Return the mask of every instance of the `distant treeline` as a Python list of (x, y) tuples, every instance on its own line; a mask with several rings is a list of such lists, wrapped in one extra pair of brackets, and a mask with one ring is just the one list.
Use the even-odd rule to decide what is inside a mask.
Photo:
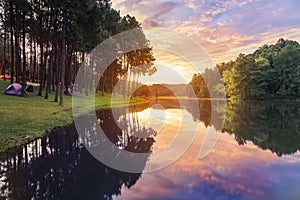
[[(198, 97), (208, 97), (212, 96), (209, 91), (221, 94), (226, 92), (226, 96), (230, 98), (245, 99), (258, 99), (281, 98), (295, 98), (300, 96), (300, 46), (298, 42), (290, 40), (279, 39), (276, 44), (262, 46), (252, 53), (247, 55), (241, 54), (237, 57), (235, 61), (226, 62), (217, 65), (215, 69), (208, 69), (203, 73), (194, 75), (190, 84)], [(218, 80), (218, 73), (221, 73), (222, 80)], [(223, 83), (225, 86), (225, 91), (224, 90)]]
[[(88, 55), (88, 53), (104, 40), (118, 33), (136, 28), (143, 34), (140, 24), (134, 17), (130, 16), (121, 17), (119, 11), (112, 9), (110, 0), (18, 0), (0, 0), (0, 13), (0, 74), (9, 76), (11, 83), (16, 82), (25, 84), (26, 80), (30, 80), (40, 83), (39, 96), (44, 96), (48, 98), (49, 92), (55, 92), (55, 101), (57, 101), (60, 93), (60, 104), (63, 104), (63, 90), (73, 84), (79, 68)], [(114, 84), (118, 82), (122, 77), (126, 80), (133, 82), (138, 79), (139, 75), (151, 74), (155, 72), (155, 67), (153, 67), (154, 57), (148, 41), (144, 36), (136, 41), (130, 41), (127, 45), (139, 43), (149, 48), (124, 53), (121, 57), (116, 59), (107, 69), (102, 75), (96, 74), (102, 78), (96, 87), (103, 92), (111, 92)], [(129, 89), (124, 86), (122, 90), (124, 94)], [(117, 53), (121, 46), (115, 43)]]
[(141, 96), (148, 97), (153, 96), (151, 97), (160, 96), (169, 96), (167, 97), (174, 96), (172, 97), (179, 96), (191, 96), (193, 90), (191, 86), (187, 84), (155, 84), (148, 86), (146, 85), (142, 85), (135, 91), (133, 95), (136, 96)]

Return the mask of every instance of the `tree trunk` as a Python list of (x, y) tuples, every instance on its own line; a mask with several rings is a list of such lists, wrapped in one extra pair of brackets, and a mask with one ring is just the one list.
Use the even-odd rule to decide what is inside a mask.
[(65, 76), (65, 65), (66, 47), (66, 39), (65, 41), (66, 33), (66, 0), (64, 0), (63, 9), (63, 20), (62, 37), (61, 51), (60, 64), (60, 69), (61, 73), (59, 74), (61, 75), (60, 82), (61, 80), (60, 87), (60, 100), (59, 105), (62, 106), (63, 106), (64, 102), (64, 94)]
[(36, 82), (36, 77), (37, 77), (36, 73), (37, 69), (37, 50), (36, 52), (37, 46), (36, 41), (34, 41), (34, 48), (33, 63), (33, 67), (32, 78), (32, 82)]
[(30, 43), (29, 41), (30, 45), (30, 50), (29, 65), (29, 77), (28, 78), (32, 80), (32, 74), (31, 74), (33, 70), (33, 43), (32, 45), (33, 41), (32, 43), (32, 38), (30, 38)]
[(39, 89), (38, 96), (42, 96), (43, 84), (44, 82), (43, 78), (44, 80), (44, 73), (43, 75), (44, 69), (44, 65), (43, 67), (44, 61), (43, 62), (44, 54), (43, 42), (41, 40), (40, 45), (40, 71), (39, 75), (40, 85)]
[(14, 42), (13, 37), (14, 33), (13, 26), (14, 19), (13, 8), (13, 0), (10, 0), (10, 21), (11, 19), (10, 28), (10, 37), (11, 53), (11, 64), (10, 62), (11, 68), (11, 84), (13, 84), (14, 80)]
[(26, 28), (25, 13), (23, 10), (23, 43), (22, 41), (23, 48), (22, 46), (23, 50), (23, 65), (22, 82), (22, 97), (25, 97), (26, 95), (26, 84), (27, 86), (26, 81), (26, 52), (25, 48), (26, 46), (25, 44), (26, 40), (25, 42), (26, 37), (25, 39), (26, 34), (25, 32)]
[(46, 78), (47, 79), (47, 83), (46, 90), (45, 99), (48, 99), (49, 94), (50, 90), (51, 82), (51, 75), (52, 65), (52, 61), (53, 53), (51, 53), (50, 58), (48, 64), (49, 62), (48, 66), (48, 70)]
[(7, 29), (5, 24), (4, 31), (4, 39), (3, 52), (3, 56), (4, 60), (3, 69), (2, 68), (3, 72), (4, 78), (3, 77), (4, 81), (6, 81), (6, 72), (7, 62), (6, 53), (7, 55), (6, 51), (7, 45), (6, 46), (7, 42)]
[[(82, 61), (81, 59), (81, 64), (83, 67), (85, 60), (84, 62), (85, 58), (85, 54), (86, 53), (82, 52), (82, 58), (81, 56)], [(83, 91), (83, 84), (82, 86), (83, 83), (80, 84), (82, 85), (77, 85), (78, 88), (79, 86), (78, 90), (80, 91), (81, 94)], [(83, 78), (82, 77), (84, 74), (85, 73), (81, 74), (83, 73), (80, 74), (81, 77), (79, 78)]]
[(68, 50), (68, 54), (67, 59), (68, 57), (66, 64), (67, 62), (66, 67), (66, 71), (65, 69), (66, 73), (65, 88), (69, 88), (69, 86), (71, 82), (71, 72), (72, 60), (73, 48), (70, 48), (69, 52)]
[[(50, 54), (50, 58), (48, 62), (48, 71), (45, 78), (46, 80), (46, 84), (47, 84), (46, 88), (45, 99), (48, 99), (50, 90), (51, 82), (51, 74), (52, 66), (53, 50), (53, 44), (52, 47), (49, 54)], [(50, 20), (49, 24), (48, 33), (51, 33), (51, 28), (53, 25), (53, 1), (50, 1)], [(47, 50), (48, 53), (49, 51), (50, 41), (48, 41)], [(54, 41), (54, 37), (52, 37), (49, 39), (53, 42)], [(45, 63), (47, 63), (47, 58), (45, 58)], [(46, 64), (45, 66), (47, 66)]]
[(58, 46), (56, 37), (57, 33), (57, 25), (58, 15), (58, 11), (56, 8), (54, 20), (53, 19), (52, 23), (54, 27), (53, 35), (52, 53), (53, 53), (52, 56), (52, 89), (54, 93), (55, 91), (55, 96), (54, 101), (57, 102), (58, 102), (58, 84), (59, 80), (58, 65)]
[(16, 82), (19, 83), (20, 81), (20, 57), (19, 52), (20, 54), (19, 47), (19, 24), (18, 19), (19, 21), (18, 16), (18, 9), (16, 6), (16, 22), (15, 27), (16, 25), (15, 32), (15, 61), (16, 77)]
[(48, 43), (44, 51), (44, 57), (43, 62), (44, 60), (43, 67), (43, 90), (46, 86), (47, 74), (46, 72), (48, 60), (49, 50), (49, 43)]
[(60, 50), (61, 52), (61, 47), (59, 51), (58, 48), (56, 54), (55, 66), (55, 70), (56, 84), (55, 95), (54, 102), (58, 102), (59, 90), (60, 74), (59, 66), (60, 62), (60, 57), (58, 57), (59, 53), (61, 53)]
[(54, 66), (57, 66), (56, 57), (57, 59), (57, 46), (56, 44), (52, 45), (54, 46), (52, 58), (52, 73), (51, 77), (52, 87), (52, 91), (55, 92), (55, 86), (57, 78), (56, 77), (56, 67)]

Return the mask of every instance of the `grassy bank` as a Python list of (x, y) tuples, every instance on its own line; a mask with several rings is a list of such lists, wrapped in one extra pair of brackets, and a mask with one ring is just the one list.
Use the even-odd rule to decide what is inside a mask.
[[(34, 93), (27, 93), (26, 98), (3, 94), (5, 88), (9, 85), (9, 81), (0, 80), (0, 153), (6, 150), (26, 143), (42, 136), (45, 132), (45, 130), (50, 130), (59, 126), (64, 126), (72, 122), (72, 97), (68, 96), (65, 96), (65, 101), (64, 106), (58, 106), (58, 102), (53, 102), (54, 97), (54, 93), (50, 93), (48, 101), (42, 97), (37, 96), (38, 88), (36, 87)], [(100, 94), (96, 94), (96, 109), (103, 109), (111, 107), (111, 94), (106, 94), (103, 98)], [(119, 105), (125, 105), (126, 101), (120, 96), (115, 103)], [(142, 103), (146, 101), (143, 99), (135, 98), (129, 103)]]

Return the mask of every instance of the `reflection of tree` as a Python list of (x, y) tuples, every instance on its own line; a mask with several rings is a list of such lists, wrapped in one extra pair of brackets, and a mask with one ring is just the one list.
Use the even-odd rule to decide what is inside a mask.
[[(206, 127), (211, 123), (212, 108), (211, 101), (209, 100), (200, 100), (196, 102), (198, 103), (190, 103), (189, 101), (187, 108), (186, 106), (187, 111), (189, 111), (192, 115), (194, 119), (195, 120), (196, 120), (195, 118), (203, 122)], [(195, 107), (198, 106), (198, 108)], [(200, 113), (197, 113), (198, 112)]]
[[(263, 149), (268, 149), (280, 156), (286, 154), (291, 154), (300, 150), (300, 126), (298, 114), (300, 114), (300, 104), (295, 101), (256, 101), (230, 102), (214, 100), (199, 100), (197, 104), (193, 103), (187, 103), (185, 108), (193, 115), (194, 119), (196, 118), (204, 123), (205, 126), (214, 126), (217, 130), (234, 134), (237, 142), (241, 145), (246, 143), (246, 141), (251, 141), (256, 145)], [(195, 106), (198, 106), (200, 114), (196, 113)], [(223, 113), (226, 112), (225, 121), (223, 118)]]
[[(11, 151), (6, 154), (1, 155), (0, 159), (1, 169), (1, 176), (0, 183), (1, 191), (0, 195), (2, 198), (21, 199), (86, 199), (110, 199), (114, 195), (119, 195), (123, 186), (130, 188), (136, 182), (142, 174), (129, 173), (121, 172), (106, 166), (90, 155), (80, 142), (74, 124), (66, 127), (54, 130), (42, 138), (16, 150)], [(152, 132), (153, 131), (139, 126), (137, 116), (131, 107), (131, 113), (127, 115), (135, 115), (134, 124), (128, 124), (131, 128), (129, 133), (127, 146), (124, 146), (126, 150), (133, 152), (150, 152), (154, 141), (153, 137), (142, 139), (134, 138), (134, 130)], [(107, 131), (107, 136), (116, 146), (124, 130), (117, 126), (113, 119), (111, 110), (97, 112), (103, 130)], [(120, 108), (117, 118), (121, 118), (126, 114), (127, 110)], [(90, 126), (92, 130), (94, 126)], [(145, 162), (149, 159), (145, 158)]]
[(299, 135), (300, 127), (299, 120), (300, 108), (300, 104), (294, 101), (289, 102), (287, 101), (282, 102), (278, 101), (245, 101), (237, 103), (229, 102), (227, 108), (225, 122), (223, 130), (234, 135), (239, 144), (244, 144), (248, 141), (251, 141), (263, 149), (268, 149), (280, 156), (286, 154), (291, 154), (300, 149), (300, 133)]
[[(113, 144), (116, 144), (120, 149), (124, 149), (130, 152), (141, 153), (148, 153), (151, 148), (152, 144), (155, 142), (153, 138), (156, 134), (152, 128), (148, 128), (139, 125), (139, 122), (137, 113), (143, 109), (147, 108), (147, 106), (144, 107), (139, 106), (135, 107), (130, 107), (128, 113), (126, 108), (119, 108), (114, 112), (117, 116), (113, 116), (112, 110), (99, 111), (104, 120), (101, 120), (100, 124), (104, 132)], [(113, 118), (114, 117), (118, 120), (117, 121)], [(144, 135), (146, 137), (140, 137)]]
[(167, 98), (165, 99), (161, 98), (155, 101), (150, 101), (150, 107), (154, 104), (159, 104), (165, 108), (163, 109), (180, 109), (178, 108), (186, 109), (193, 117), (194, 121), (198, 120), (204, 123), (205, 126), (213, 126), (217, 129), (220, 130), (222, 129), (223, 121), (223, 116), (225, 112), (226, 105), (226, 101), (222, 100), (200, 99), (178, 99), (174, 98), (174, 99)]
[[(189, 101), (189, 102), (186, 107), (185, 107), (187, 111), (191, 113), (195, 121), (197, 119), (203, 122), (206, 127), (209, 126), (214, 126), (215, 128), (220, 130), (222, 128), (223, 122), (224, 109), (227, 103), (223, 100), (215, 100), (204, 99), (193, 102)], [(194, 107), (198, 106), (198, 109)], [(200, 113), (195, 113), (198, 111)]]

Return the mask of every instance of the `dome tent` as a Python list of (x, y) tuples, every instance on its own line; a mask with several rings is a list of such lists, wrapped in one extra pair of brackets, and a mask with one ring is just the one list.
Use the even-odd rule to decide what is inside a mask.
[(26, 90), (28, 92), (34, 92), (34, 87), (31, 85), (29, 85)]
[(10, 85), (5, 89), (4, 94), (15, 95), (19, 95), (19, 97), (22, 93), (22, 85), (17, 83), (15, 83)]

